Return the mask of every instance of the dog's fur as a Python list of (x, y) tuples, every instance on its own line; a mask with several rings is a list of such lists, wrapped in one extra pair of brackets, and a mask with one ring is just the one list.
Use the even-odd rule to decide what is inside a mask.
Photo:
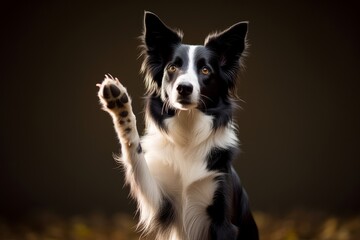
[(218, 239), (230, 240), (239, 239), (258, 239), (258, 231), (249, 208), (247, 194), (241, 185), (238, 177), (231, 165), (232, 160), (238, 152), (238, 142), (232, 116), (233, 114), (236, 81), (246, 49), (247, 22), (240, 22), (222, 32), (209, 35), (202, 46), (182, 44), (182, 34), (169, 28), (153, 13), (145, 12), (144, 20), (143, 47), (144, 61), (142, 67), (147, 88), (146, 97), (146, 134), (141, 140), (136, 127), (136, 119), (131, 106), (131, 100), (122, 84), (115, 78), (107, 76), (100, 86), (98, 95), (104, 110), (111, 114), (121, 146), (121, 152), (118, 159), (126, 170), (126, 181), (130, 185), (132, 196), (137, 200), (140, 217), (140, 225), (146, 236), (152, 236), (158, 239), (180, 239), (185, 240)]

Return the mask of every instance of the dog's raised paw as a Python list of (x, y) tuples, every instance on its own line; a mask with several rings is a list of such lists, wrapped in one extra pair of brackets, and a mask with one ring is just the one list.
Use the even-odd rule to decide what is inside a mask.
[(119, 115), (126, 115), (124, 114), (128, 112), (127, 111), (122, 109), (126, 108), (125, 104), (131, 103), (127, 93), (126, 88), (122, 85), (118, 79), (113, 77), (110, 75), (105, 75), (105, 78), (101, 84), (96, 84), (99, 88), (98, 94), (99, 98), (104, 110), (112, 112), (117, 112), (121, 111)]

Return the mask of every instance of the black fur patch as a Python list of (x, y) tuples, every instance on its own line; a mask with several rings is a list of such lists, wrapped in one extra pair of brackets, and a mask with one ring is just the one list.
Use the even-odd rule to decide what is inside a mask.
[(217, 186), (218, 186), (214, 194), (213, 200), (211, 205), (207, 207), (207, 212), (211, 220), (210, 231), (209, 233), (212, 239), (249, 239), (254, 240), (258, 239), (258, 234), (256, 225), (252, 217), (248, 204), (247, 196), (236, 173), (231, 166), (231, 161), (237, 150), (234, 148), (225, 149), (219, 148), (213, 148), (210, 152), (207, 159), (207, 169), (213, 171), (219, 171), (227, 174), (216, 178)]
[(240, 240), (244, 239), (255, 240), (259, 239), (257, 227), (250, 210), (247, 195), (244, 189), (241, 185), (240, 180), (232, 167), (229, 168), (228, 175), (221, 176), (215, 179), (218, 186), (214, 195), (212, 204), (207, 207), (207, 212), (211, 220), (210, 231), (211, 239), (235, 239)]
[(170, 199), (164, 197), (162, 201), (161, 205), (158, 211), (156, 219), (162, 226), (166, 227), (168, 226), (174, 221), (175, 217), (175, 211), (174, 206)]
[(208, 115), (213, 116), (213, 128), (216, 129), (227, 126), (232, 120), (233, 111), (232, 108), (231, 103), (227, 103), (221, 99), (220, 99), (216, 107), (210, 108), (205, 107), (205, 108), (200, 110), (204, 112), (204, 113)]
[(208, 155), (207, 160), (207, 169), (211, 171), (229, 172), (229, 171), (231, 167), (231, 163), (233, 156), (236, 151), (236, 149), (232, 148), (227, 149), (219, 148), (213, 148)]
[(147, 101), (147, 112), (148, 116), (152, 118), (152, 120), (156, 123), (159, 128), (165, 131), (167, 131), (167, 129), (165, 125), (164, 124), (164, 120), (168, 118), (173, 117), (175, 114), (175, 110), (170, 108), (166, 109), (164, 106), (164, 102), (162, 101), (160, 97), (154, 94), (150, 96), (149, 96), (146, 101)]
[(219, 75), (223, 81), (224, 80), (226, 85), (231, 91), (235, 89), (236, 82), (240, 68), (240, 59), (246, 46), (247, 22), (243, 22), (234, 25), (221, 33), (215, 34), (208, 38), (205, 47), (214, 53), (214, 55), (218, 61), (219, 71)]
[(227, 181), (226, 177), (221, 176), (216, 178), (218, 185), (217, 189), (214, 194), (213, 201), (212, 205), (208, 206), (207, 208), (207, 212), (209, 216), (214, 224), (219, 224), (223, 223), (226, 219), (227, 215), (229, 211), (227, 204), (228, 203), (227, 198), (229, 195), (229, 190), (227, 185)]
[(247, 240), (249, 239), (250, 240), (250, 238), (237, 238), (238, 234), (238, 229), (236, 226), (229, 222), (226, 222), (220, 225), (215, 224), (211, 224), (210, 227), (209, 233), (211, 237), (211, 239), (222, 240), (237, 240), (237, 239), (241, 240), (245, 239)]
[(231, 215), (232, 223), (238, 226), (239, 232), (238, 239), (248, 239), (255, 240), (259, 239), (257, 227), (250, 210), (248, 197), (246, 191), (242, 186), (239, 178), (234, 169), (231, 169), (232, 196)]
[(167, 66), (174, 65), (179, 70), (175, 72), (177, 73), (170, 73), (166, 72), (166, 74), (164, 74), (164, 79), (166, 83), (173, 82), (174, 82), (179, 75), (182, 71), (183, 69), (184, 71), (188, 68), (189, 62), (189, 56), (188, 58), (189, 46), (187, 45), (181, 45), (176, 48), (175, 48), (171, 58), (167, 63)]
[(233, 239), (235, 240), (237, 235), (237, 229), (230, 221), (231, 217), (230, 212), (230, 208), (229, 204), (230, 196), (229, 176), (225, 175), (216, 178), (217, 184), (218, 186), (213, 198), (213, 201), (211, 205), (207, 207), (207, 212), (211, 220), (210, 229), (209, 228), (211, 239)]
[[(230, 90), (228, 75), (224, 73), (222, 69), (219, 65), (218, 55), (208, 48), (203, 46), (196, 47), (194, 58), (195, 66), (198, 73), (198, 77), (200, 86), (201, 96), (201, 100), (198, 107), (201, 111), (208, 115), (213, 116), (213, 128), (216, 129), (226, 126), (232, 119), (233, 105), (229, 94)], [(205, 75), (200, 73), (203, 67), (209, 68), (209, 74)]]

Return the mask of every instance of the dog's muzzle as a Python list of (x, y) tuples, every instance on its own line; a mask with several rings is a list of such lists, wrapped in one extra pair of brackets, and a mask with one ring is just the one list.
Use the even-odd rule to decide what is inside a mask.
[(193, 91), (193, 85), (189, 83), (182, 83), (178, 85), (176, 89), (177, 90), (179, 95), (182, 97), (186, 97), (190, 95)]
[(178, 85), (176, 89), (178, 94), (177, 98), (177, 102), (183, 105), (188, 105), (192, 104), (192, 98), (191, 94), (193, 93), (193, 85), (190, 83), (182, 83)]

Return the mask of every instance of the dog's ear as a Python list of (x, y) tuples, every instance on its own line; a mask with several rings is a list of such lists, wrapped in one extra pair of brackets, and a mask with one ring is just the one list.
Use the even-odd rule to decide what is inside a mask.
[(247, 46), (246, 39), (248, 28), (248, 22), (239, 22), (226, 30), (222, 32), (209, 35), (205, 41), (205, 46), (213, 51), (218, 55), (220, 63), (221, 68), (226, 71), (227, 70), (234, 70), (233, 67), (237, 68), (241, 63), (241, 57), (244, 56), (245, 52)]
[(160, 19), (158, 16), (153, 13), (146, 11), (144, 17), (144, 33), (143, 35), (144, 43), (148, 51), (152, 52), (155, 51), (158, 53), (165, 53), (171, 49), (175, 45), (179, 44), (182, 39), (182, 35), (166, 26)]
[(173, 30), (168, 27), (162, 22), (158, 16), (150, 12), (145, 11), (144, 18), (144, 30), (142, 38), (143, 43), (142, 47), (143, 49), (142, 54), (144, 57), (144, 59), (141, 70), (145, 75), (145, 81), (148, 93), (157, 92), (158, 94), (162, 83), (163, 72), (165, 65), (170, 58), (175, 46), (181, 43), (182, 38), (182, 34)]

